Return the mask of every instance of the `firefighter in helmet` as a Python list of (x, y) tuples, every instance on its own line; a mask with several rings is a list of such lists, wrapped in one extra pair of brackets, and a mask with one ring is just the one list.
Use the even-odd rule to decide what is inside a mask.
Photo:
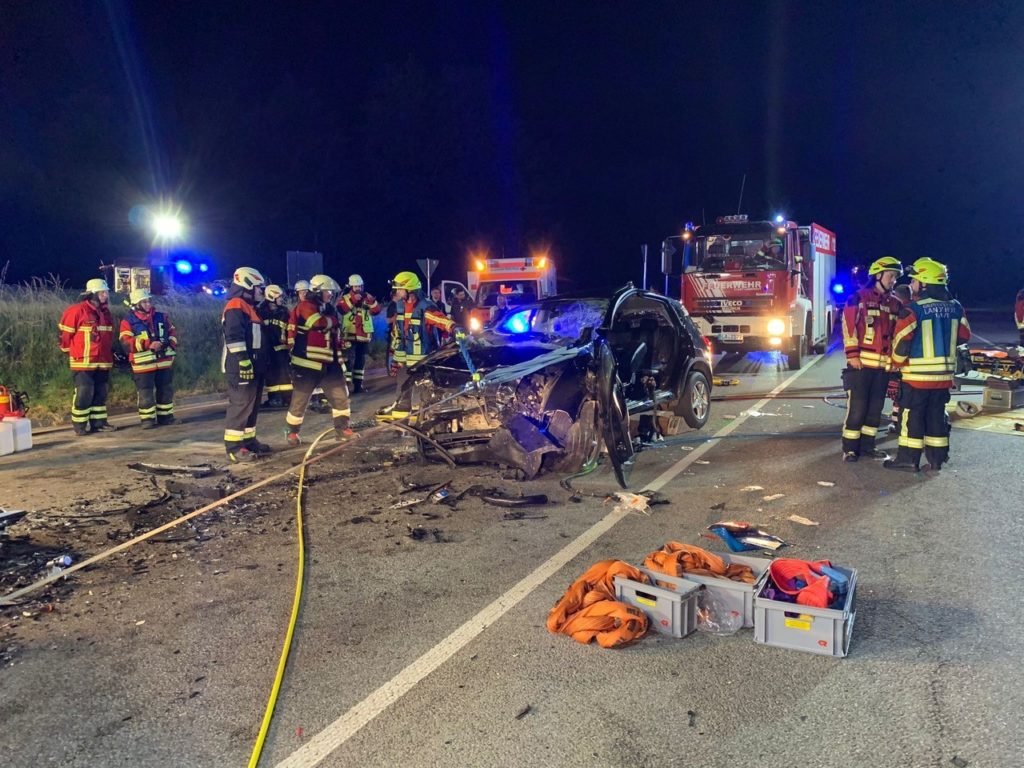
[(264, 292), (264, 299), (255, 307), (262, 321), (268, 359), (265, 390), (268, 396), (266, 406), (272, 408), (286, 407), (290, 399), (292, 388), (289, 372), (289, 352), (287, 342), (287, 328), (290, 310), (284, 305), (284, 291), (280, 286), (272, 284), (267, 286)]
[(397, 375), (397, 396), (393, 404), (379, 410), (376, 415), (379, 421), (399, 420), (408, 417), (412, 413), (411, 391), (403, 393), (403, 387), (408, 378), (408, 368), (420, 361), (433, 350), (433, 335), (431, 331), (436, 328), (446, 334), (454, 332), (456, 325), (432, 301), (424, 296), (420, 279), (413, 271), (399, 272), (392, 282), (396, 312), (391, 327), (390, 349), (391, 367)]
[(346, 349), (346, 377), (353, 394), (361, 393), (363, 387), (366, 356), (373, 333), (373, 324), (372, 317), (380, 314), (382, 308), (373, 295), (365, 292), (364, 280), (358, 273), (349, 276), (348, 289), (340, 298), (337, 306), (342, 315), (342, 327), (343, 339)]
[(133, 289), (129, 295), (129, 314), (121, 321), (119, 338), (129, 358), (138, 397), (138, 411), (142, 428), (149, 429), (175, 422), (174, 407), (173, 368), (177, 347), (176, 331), (168, 315), (154, 309), (150, 292), (144, 289)]
[(58, 324), (61, 351), (67, 354), (74, 382), (75, 392), (72, 408), (72, 422), (75, 435), (84, 435), (90, 432), (114, 432), (116, 428), (109, 424), (106, 404), (110, 371), (113, 365), (113, 346), (114, 332), (113, 319), (109, 307), (109, 287), (105, 279), (95, 278), (88, 281), (78, 303), (72, 305), (65, 310)]
[(223, 369), (226, 377), (229, 405), (226, 413), (224, 438), (227, 455), (231, 462), (249, 462), (270, 451), (270, 447), (256, 439), (256, 426), (267, 364), (267, 352), (262, 333), (262, 322), (255, 308), (261, 299), (265, 280), (258, 270), (248, 267), (240, 267), (235, 270), (222, 316), (222, 325), (225, 347)]
[(310, 282), (307, 280), (298, 280), (294, 286), (294, 291), (299, 302), (303, 301), (306, 297), (307, 294), (310, 289)]
[(847, 363), (844, 380), (848, 390), (847, 413), (842, 432), (843, 461), (855, 462), (862, 456), (885, 459), (889, 456), (875, 445), (890, 376), (894, 324), (901, 305), (891, 294), (892, 288), (903, 272), (901, 263), (895, 257), (883, 256), (872, 263), (868, 270), (868, 283), (850, 297), (842, 312), (842, 331)]
[(315, 388), (321, 387), (330, 405), (336, 439), (346, 440), (354, 436), (350, 423), (351, 410), (345, 377), (343, 345), (339, 315), (334, 301), (341, 288), (333, 278), (320, 274), (310, 279), (310, 289), (305, 298), (292, 310), (289, 320), (289, 344), (293, 393), (286, 418), (288, 443), (292, 445), (300, 445), (299, 434), (307, 406)]
[(902, 380), (900, 399), (900, 426), (897, 457), (884, 461), (885, 469), (917, 473), (922, 453), (929, 462), (925, 469), (938, 470), (949, 460), (949, 435), (945, 407), (949, 401), (956, 365), (956, 345), (969, 341), (971, 332), (964, 309), (948, 292), (948, 272), (945, 265), (930, 259), (917, 261), (908, 271), (914, 298), (899, 311), (893, 342), (893, 361), (900, 368)]

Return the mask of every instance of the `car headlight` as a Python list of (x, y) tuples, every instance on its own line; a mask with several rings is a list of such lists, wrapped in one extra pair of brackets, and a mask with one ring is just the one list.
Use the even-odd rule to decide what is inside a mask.
[(782, 319), (774, 318), (768, 321), (767, 326), (767, 331), (770, 336), (781, 336), (785, 333), (786, 325)]
[(475, 317), (470, 317), (468, 325), (470, 331), (475, 332), (482, 330), (482, 324), (479, 318)]

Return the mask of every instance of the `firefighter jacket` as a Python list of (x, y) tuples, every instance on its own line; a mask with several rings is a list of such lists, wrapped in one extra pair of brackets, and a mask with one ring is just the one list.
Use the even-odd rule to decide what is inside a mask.
[(1017, 293), (1015, 304), (1015, 321), (1017, 329), (1024, 335), (1024, 288)]
[[(133, 373), (148, 373), (161, 369), (171, 368), (176, 354), (177, 341), (175, 328), (166, 314), (151, 309), (148, 313), (132, 309), (121, 322), (119, 338), (129, 357)], [(150, 348), (154, 342), (160, 342), (163, 347), (158, 351), (154, 351)]]
[(308, 296), (292, 310), (288, 323), (288, 344), (291, 351), (290, 360), (293, 365), (314, 370), (323, 370), (324, 364), (339, 363), (343, 360), (341, 333), (339, 319), (335, 306), (313, 300)]
[(230, 376), (238, 376), (239, 366), (245, 359), (251, 361), (254, 371), (258, 373), (265, 371), (267, 354), (262, 331), (262, 322), (253, 305), (250, 298), (240, 286), (232, 285), (222, 315), (222, 326), (225, 344), (222, 370)]
[(918, 299), (904, 306), (897, 321), (894, 338), (893, 360), (900, 368), (903, 383), (919, 389), (948, 389), (952, 387), (956, 364), (957, 346), (970, 340), (971, 332), (963, 307), (942, 288), (930, 286)]
[(845, 353), (848, 360), (859, 359), (863, 368), (887, 370), (891, 367), (891, 361), (894, 327), (900, 308), (900, 302), (888, 293), (879, 293), (874, 284), (856, 291), (850, 298), (842, 312), (842, 328)]
[(262, 322), (265, 342), (268, 352), (280, 352), (288, 349), (287, 332), (290, 313), (287, 308), (272, 301), (266, 300), (257, 305), (256, 310)]
[(450, 334), (456, 325), (430, 300), (424, 298), (420, 292), (410, 292), (406, 300), (396, 302), (396, 313), (392, 327), (390, 346), (394, 362), (403, 365), (411, 366), (418, 362), (434, 349), (433, 334), (429, 332), (435, 328)]
[(60, 345), (61, 351), (68, 354), (71, 370), (110, 370), (113, 364), (113, 343), (114, 333), (113, 318), (107, 305), (96, 306), (86, 299), (67, 308), (63, 314), (58, 325), (60, 333)]
[(373, 329), (371, 316), (379, 314), (382, 308), (375, 298), (367, 302), (367, 294), (349, 292), (340, 297), (337, 306), (342, 315), (342, 333), (346, 341), (369, 342), (372, 336)]

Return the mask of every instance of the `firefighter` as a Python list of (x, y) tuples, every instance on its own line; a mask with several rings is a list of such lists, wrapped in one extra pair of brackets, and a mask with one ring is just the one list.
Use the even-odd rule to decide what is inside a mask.
[(306, 280), (298, 280), (293, 287), (298, 301), (300, 302), (304, 300), (310, 288), (310, 282)]
[[(899, 432), (899, 400), (901, 384), (901, 374), (895, 366), (890, 366), (889, 381), (886, 396), (892, 403), (890, 414), (890, 422), (888, 430), (891, 435)], [(902, 283), (893, 287), (892, 294), (893, 298), (897, 300), (901, 308), (912, 300), (911, 287), (906, 283)]]
[(225, 345), (223, 369), (226, 376), (229, 403), (225, 421), (224, 443), (229, 460), (233, 462), (250, 462), (271, 451), (270, 447), (256, 439), (256, 425), (267, 363), (267, 352), (262, 336), (262, 322), (254, 306), (262, 299), (262, 291), (265, 281), (260, 272), (251, 267), (240, 267), (234, 272), (232, 284), (227, 293), (227, 301), (221, 318)]
[(117, 428), (109, 424), (106, 405), (110, 371), (113, 365), (113, 345), (114, 331), (113, 320), (108, 304), (110, 291), (105, 279), (96, 278), (88, 281), (79, 302), (65, 309), (58, 325), (61, 351), (68, 354), (75, 390), (72, 408), (72, 421), (74, 433), (79, 436), (94, 432), (114, 432)]
[(144, 289), (133, 289), (129, 295), (129, 314), (121, 321), (119, 339), (128, 355), (137, 391), (138, 411), (142, 428), (149, 429), (175, 422), (174, 411), (173, 365), (177, 347), (176, 330), (166, 313), (154, 310), (151, 293)]
[(397, 395), (394, 403), (377, 411), (376, 418), (380, 421), (400, 420), (410, 416), (412, 408), (411, 392), (403, 393), (403, 386), (408, 378), (408, 368), (420, 361), (433, 350), (433, 335), (431, 331), (436, 328), (446, 333), (452, 333), (457, 327), (434, 302), (424, 296), (419, 278), (414, 272), (402, 271), (393, 280), (396, 313), (391, 328), (390, 348), (391, 362), (388, 370), (397, 376)]
[(363, 278), (356, 273), (349, 277), (349, 290), (340, 297), (337, 306), (342, 315), (342, 327), (343, 339), (346, 351), (346, 379), (354, 395), (360, 393), (363, 388), (365, 363), (369, 344), (373, 334), (372, 316), (378, 315), (382, 308), (373, 295), (366, 293)]
[(330, 404), (336, 438), (341, 442), (355, 436), (349, 424), (351, 413), (345, 375), (343, 342), (338, 312), (333, 300), (341, 290), (336, 281), (326, 275), (316, 275), (310, 281), (310, 289), (304, 300), (293, 309), (289, 321), (289, 340), (293, 393), (286, 419), (288, 444), (295, 446), (300, 444), (299, 434), (307, 405), (315, 388), (322, 387)]
[(900, 310), (893, 340), (893, 361), (900, 367), (902, 378), (900, 402), (900, 430), (896, 458), (884, 461), (884, 468), (917, 473), (922, 451), (930, 464), (925, 469), (939, 470), (949, 460), (949, 433), (944, 405), (949, 402), (956, 363), (956, 345), (970, 340), (971, 332), (963, 307), (948, 293), (948, 275), (946, 267), (939, 262), (918, 262), (908, 270), (915, 298)]
[(889, 381), (894, 326), (900, 303), (890, 295), (895, 282), (903, 274), (902, 265), (894, 257), (884, 256), (872, 263), (868, 270), (869, 282), (850, 297), (842, 313), (842, 326), (847, 365), (844, 378), (848, 391), (847, 413), (842, 432), (843, 461), (855, 462), (862, 456), (886, 459), (889, 455), (874, 447)]
[(1024, 347), (1024, 289), (1021, 289), (1016, 295), (1014, 315), (1015, 321), (1019, 334), (1019, 345)]
[(287, 342), (287, 329), (290, 312), (284, 304), (284, 291), (280, 286), (272, 284), (267, 286), (264, 292), (264, 300), (257, 305), (256, 310), (261, 319), (267, 355), (266, 391), (268, 396), (265, 406), (271, 408), (287, 407), (292, 391), (289, 368), (289, 354)]

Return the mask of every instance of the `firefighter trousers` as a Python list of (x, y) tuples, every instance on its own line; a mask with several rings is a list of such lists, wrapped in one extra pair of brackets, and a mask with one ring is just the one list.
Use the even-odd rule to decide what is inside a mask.
[(225, 421), (224, 440), (226, 451), (232, 453), (243, 447), (250, 447), (256, 439), (256, 425), (264, 384), (264, 376), (262, 372), (256, 374), (252, 380), (246, 383), (239, 380), (237, 376), (229, 373), (227, 377), (228, 406)]
[(290, 432), (298, 433), (303, 422), (306, 409), (314, 390), (318, 387), (322, 388), (324, 394), (330, 404), (333, 424), (336, 429), (344, 429), (349, 427), (351, 412), (347, 385), (342, 363), (325, 364), (323, 370), (317, 370), (295, 365), (291, 366), (293, 390), (286, 420)]
[(874, 449), (889, 381), (889, 373), (882, 369), (868, 368), (846, 369), (844, 378), (848, 386), (848, 398), (847, 413), (842, 432), (842, 449), (844, 453), (851, 452), (858, 455), (869, 455)]
[(363, 387), (365, 367), (369, 342), (365, 341), (352, 340), (346, 354), (346, 379), (350, 385), (353, 394), (361, 392)]
[(290, 376), (289, 353), (287, 349), (273, 351), (269, 356), (265, 387), (268, 397), (275, 400), (279, 399), (287, 403), (293, 388)]
[(168, 423), (173, 420), (174, 412), (173, 400), (174, 396), (173, 379), (173, 368), (162, 368), (151, 372), (137, 373), (133, 375), (138, 397), (138, 410), (140, 419), (143, 423), (154, 420), (158, 423)]
[(106, 425), (108, 416), (106, 405), (109, 381), (109, 370), (87, 370), (73, 371), (73, 377), (75, 392), (72, 407), (72, 422), (75, 432), (80, 434), (88, 432), (91, 424), (93, 428)]
[(933, 469), (939, 469), (949, 458), (949, 428), (945, 408), (950, 399), (949, 389), (928, 389), (916, 388), (904, 383), (901, 390), (900, 403), (900, 429), (896, 462), (919, 465), (922, 452)]

